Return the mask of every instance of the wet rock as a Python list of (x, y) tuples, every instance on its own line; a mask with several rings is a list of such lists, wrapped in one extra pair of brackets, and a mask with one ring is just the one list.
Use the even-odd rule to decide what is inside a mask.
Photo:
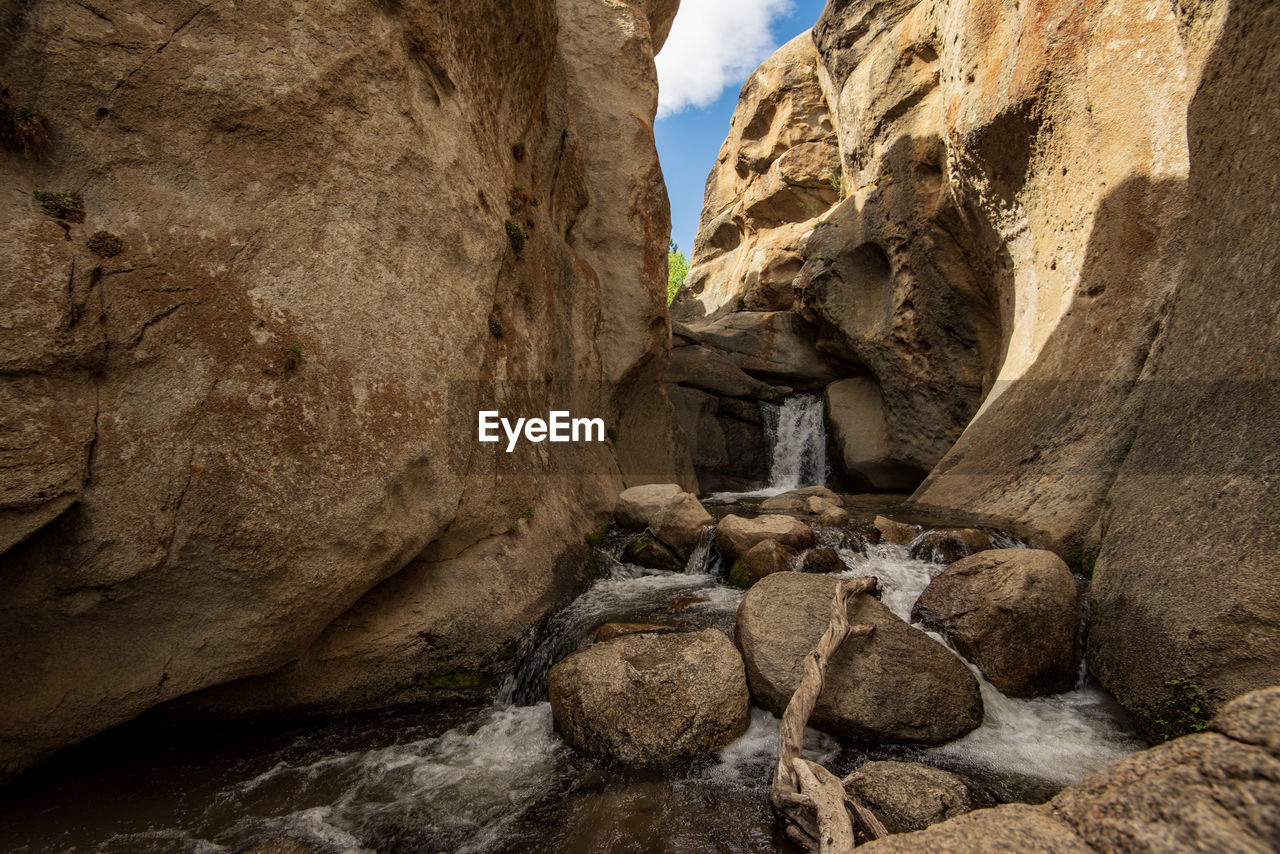
[(989, 854), (994, 851), (1017, 852), (1021, 854), (1096, 854), (1095, 850), (1084, 843), (1068, 824), (1058, 819), (1047, 808), (1017, 804), (1011, 804), (990, 809), (979, 810), (939, 823), (923, 831), (894, 835), (861, 846), (858, 850), (867, 854)]
[(1211, 732), (1189, 735), (1127, 757), (1061, 792), (1047, 804), (1035, 807), (1017, 805), (977, 811), (934, 826), (925, 831), (880, 840), (861, 849), (871, 853), (931, 851), (981, 854), (994, 850), (1057, 852), (1266, 852), (1280, 846), (1280, 686), (1248, 693), (1225, 706), (1209, 725)]
[(832, 507), (829, 509), (825, 510), (819, 515), (816, 523), (819, 527), (832, 528), (842, 528), (848, 526), (852, 521), (852, 515), (841, 507)]
[(665, 625), (645, 623), (633, 623), (611, 622), (601, 625), (597, 630), (595, 636), (595, 643), (608, 641), (618, 637), (635, 634), (666, 634), (678, 631), (676, 627)]
[[(900, 619), (873, 597), (857, 596), (849, 610), (850, 622), (875, 624), (872, 636), (847, 640), (833, 657), (827, 671), (825, 686), (810, 722), (815, 728), (861, 741), (895, 741), (936, 745), (959, 737), (980, 725), (983, 713), (977, 682), (966, 666), (947, 649)], [(803, 662), (828, 626), (831, 602), (837, 579), (797, 573), (776, 573), (765, 578), (748, 591), (738, 610), (737, 633), (753, 695), (766, 707), (780, 715), (801, 679)]]
[(766, 576), (778, 572), (789, 571), (791, 560), (796, 552), (774, 539), (765, 539), (753, 546), (740, 557), (739, 561), (744, 567), (748, 575), (746, 587), (756, 583)]
[(780, 515), (763, 515), (752, 518), (746, 518), (735, 515), (728, 515), (721, 520), (716, 529), (714, 545), (725, 556), (733, 558), (746, 553), (750, 548), (767, 539), (774, 539), (792, 549), (805, 549), (814, 542), (814, 535), (809, 526), (788, 516)]
[(668, 604), (666, 610), (670, 612), (680, 611), (692, 607), (709, 602), (710, 600), (703, 597), (688, 595), (682, 595), (673, 598)]
[(318, 854), (322, 849), (293, 839), (283, 838), (276, 840), (272, 840), (260, 843), (242, 852), (242, 854)]
[(621, 526), (636, 529), (648, 528), (660, 540), (682, 558), (687, 558), (700, 539), (702, 527), (712, 523), (713, 519), (693, 494), (685, 492), (676, 484), (654, 484), (629, 488), (620, 494), (615, 505), (615, 518)]
[(623, 527), (640, 530), (650, 526), (650, 520), (685, 493), (684, 489), (676, 484), (648, 484), (627, 489), (620, 493), (616, 501), (614, 511), (615, 521)]
[(1072, 689), (1078, 675), (1080, 658), (1080, 596), (1075, 580), (1064, 562), (1053, 552), (1029, 549), (987, 550), (955, 562), (932, 580), (914, 605), (912, 619), (943, 633), (957, 650), (976, 665), (1000, 692), (1013, 697), (1037, 697)]
[(565, 658), (551, 669), (547, 685), (557, 730), (578, 751), (632, 765), (651, 765), (704, 754), (737, 738), (748, 726), (749, 700), (741, 657), (731, 641), (717, 630), (709, 629), (694, 633), (629, 635), (592, 645)]
[(846, 572), (848, 568), (844, 563), (835, 549), (828, 547), (821, 547), (807, 549), (801, 556), (801, 570), (808, 573), (825, 573), (830, 574)]
[(887, 543), (907, 545), (911, 543), (924, 529), (920, 526), (898, 522), (883, 516), (875, 516), (874, 525), (879, 533), (882, 541)]
[(820, 486), (811, 486), (785, 492), (765, 499), (760, 505), (762, 511), (819, 514), (830, 507), (842, 507), (843, 503), (838, 494), (826, 487)]
[(670, 571), (682, 571), (686, 563), (668, 547), (658, 540), (647, 530), (632, 537), (623, 548), (622, 557), (624, 561), (648, 568)]
[(865, 762), (846, 782), (847, 790), (873, 811), (891, 833), (904, 833), (923, 829), (938, 822), (969, 812), (972, 808), (970, 792), (964, 780), (955, 774), (920, 763), (892, 761)]
[(913, 542), (909, 551), (909, 556), (914, 559), (949, 564), (975, 553), (991, 548), (990, 536), (980, 530), (972, 528), (956, 528), (930, 530), (922, 537)]

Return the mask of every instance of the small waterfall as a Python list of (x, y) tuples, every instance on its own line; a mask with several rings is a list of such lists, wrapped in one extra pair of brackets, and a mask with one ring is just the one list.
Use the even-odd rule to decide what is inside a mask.
[(780, 492), (807, 486), (825, 485), (827, 477), (826, 440), (823, 397), (819, 394), (789, 396), (779, 408), (768, 412), (767, 425), (773, 443), (771, 459), (770, 488)]
[(685, 569), (685, 575), (706, 575), (711, 573), (712, 547), (715, 531), (715, 525), (706, 525), (702, 529), (699, 541), (690, 554)]

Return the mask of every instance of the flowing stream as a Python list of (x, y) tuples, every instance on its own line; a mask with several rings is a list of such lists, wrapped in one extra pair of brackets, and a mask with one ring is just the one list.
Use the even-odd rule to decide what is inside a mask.
[(801, 394), (788, 397), (780, 405), (762, 404), (766, 439), (771, 444), (769, 485), (749, 492), (728, 492), (711, 494), (705, 501), (723, 503), (742, 499), (770, 497), (800, 487), (826, 484), (828, 478), (824, 398), (822, 394)]
[[(322, 852), (789, 852), (795, 850), (777, 832), (766, 801), (778, 720), (757, 708), (745, 735), (710, 758), (649, 771), (628, 771), (578, 756), (555, 734), (545, 694), (546, 674), (553, 662), (590, 641), (598, 625), (612, 621), (660, 622), (684, 629), (714, 627), (730, 633), (742, 592), (723, 585), (709, 529), (683, 574), (650, 570), (618, 561), (626, 535), (615, 532), (596, 550), (607, 574), (545, 624), (493, 703), (453, 708), (418, 707), (302, 727), (182, 734), (155, 741), (148, 732), (108, 736), (104, 745), (56, 761), (0, 805), (0, 851), (242, 852), (264, 842), (292, 838)], [(808, 733), (807, 754), (843, 775), (868, 758), (914, 759), (964, 774), (984, 805), (1009, 800), (1037, 801), (1141, 746), (1107, 695), (1087, 680), (1067, 694), (1036, 700), (1006, 699), (979, 677), (987, 715), (983, 726), (961, 740), (934, 749), (886, 745), (842, 745), (817, 731)], [(873, 545), (845, 540), (840, 553), (850, 575), (876, 574), (882, 581), (884, 603), (902, 618), (940, 565), (908, 558), (906, 546)], [(677, 610), (668, 609), (677, 596), (703, 600)]]

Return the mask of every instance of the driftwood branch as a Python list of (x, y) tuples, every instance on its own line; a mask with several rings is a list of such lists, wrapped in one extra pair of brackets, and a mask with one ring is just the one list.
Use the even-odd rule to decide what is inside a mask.
[(821, 766), (802, 758), (803, 732), (823, 689), (826, 669), (832, 656), (848, 637), (871, 635), (874, 625), (850, 625), (846, 608), (853, 597), (876, 590), (877, 581), (873, 576), (837, 583), (832, 602), (829, 625), (815, 648), (805, 659), (803, 676), (784, 712), (779, 731), (777, 762), (771, 789), (771, 801), (793, 826), (788, 828), (788, 834), (825, 854), (840, 854), (853, 850), (855, 838), (850, 810), (857, 816), (867, 835), (876, 838), (885, 835), (883, 826), (869, 811), (846, 793), (840, 780)]

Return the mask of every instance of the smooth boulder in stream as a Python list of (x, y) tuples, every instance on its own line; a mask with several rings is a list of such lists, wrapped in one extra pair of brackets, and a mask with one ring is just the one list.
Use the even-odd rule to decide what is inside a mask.
[(922, 830), (938, 822), (966, 813), (972, 809), (972, 799), (968, 786), (962, 778), (948, 771), (915, 762), (887, 761), (871, 761), (865, 763), (845, 781), (847, 790), (873, 811), (891, 833), (901, 833)]
[[(848, 639), (831, 659), (824, 686), (809, 726), (860, 741), (935, 744), (949, 742), (980, 726), (984, 715), (977, 680), (960, 659), (936, 641), (904, 622), (871, 595), (857, 596), (848, 608), (851, 624), (870, 623), (876, 627), (872, 636)], [(838, 581), (832, 577), (786, 572), (767, 576), (749, 590), (738, 609), (737, 636), (752, 693), (768, 710), (781, 714), (803, 676), (803, 663), (828, 626), (832, 598)]]
[(984, 551), (957, 561), (932, 580), (912, 608), (912, 618), (943, 634), (960, 653), (980, 668), (988, 680), (1005, 695), (1016, 697), (1036, 697), (1068, 691), (1075, 685), (1080, 661), (1080, 595), (1072, 573), (1054, 552), (1032, 549), (1000, 549)]
[(668, 634), (632, 634), (589, 646), (563, 659), (551, 669), (547, 685), (556, 729), (578, 751), (635, 766), (648, 766), (705, 754), (738, 738), (749, 724), (749, 698), (742, 659), (731, 640), (714, 628), (692, 633)]
[(752, 518), (747, 518), (735, 515), (727, 515), (720, 522), (716, 529), (714, 542), (717, 549), (726, 556), (733, 558), (746, 554), (751, 548), (768, 539), (772, 539), (794, 550), (802, 550), (812, 545), (816, 539), (812, 530), (808, 525), (786, 515), (763, 515)]
[(618, 496), (615, 506), (615, 519), (622, 527), (639, 530), (648, 528), (661, 541), (672, 549), (683, 559), (687, 559), (698, 543), (703, 526), (711, 524), (714, 520), (694, 495), (684, 491), (677, 484), (651, 484), (626, 489)]

